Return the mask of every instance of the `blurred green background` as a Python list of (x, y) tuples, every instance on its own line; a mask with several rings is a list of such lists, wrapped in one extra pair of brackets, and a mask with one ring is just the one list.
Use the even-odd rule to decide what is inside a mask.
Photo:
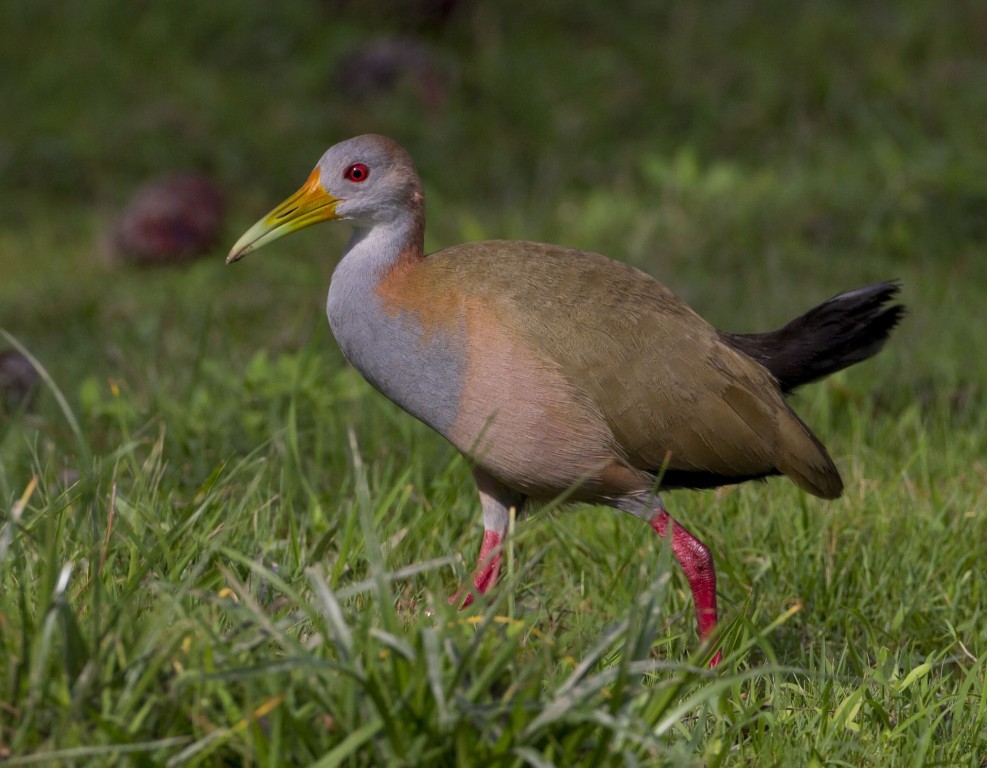
[[(52, 378), (29, 408), (0, 413), (0, 760), (43, 750), (133, 747), (172, 764), (305, 764), (376, 718), (389, 732), (348, 764), (383, 764), (417, 746), (443, 765), (503, 753), (503, 765), (520, 765), (520, 748), (573, 765), (606, 722), (614, 739), (639, 738), (641, 765), (668, 747), (686, 765), (717, 765), (746, 747), (765, 765), (841, 764), (965, 764), (983, 753), (984, 593), (984, 486), (987, 474), (987, 6), (982, 2), (745, 2), (350, 0), (159, 2), (2, 0), (0, 21), (0, 326), (34, 355)], [(570, 704), (567, 677), (578, 659), (594, 659), (601, 679), (631, 658), (683, 661), (696, 647), (688, 593), (655, 577), (656, 547), (629, 518), (592, 511), (537, 516), (519, 530), (517, 602), (528, 635), (492, 623), (442, 626), (430, 618), (474, 558), (479, 513), (466, 468), (449, 446), (386, 402), (344, 365), (323, 316), (328, 281), (348, 236), (345, 226), (316, 227), (226, 268), (225, 253), (243, 230), (299, 186), (328, 145), (367, 131), (391, 135), (411, 152), (426, 187), (429, 250), (473, 239), (516, 238), (564, 243), (630, 262), (655, 275), (719, 328), (763, 331), (843, 290), (898, 277), (909, 315), (878, 358), (799, 394), (796, 406), (831, 449), (847, 480), (846, 500), (824, 507), (782, 482), (713, 494), (674, 494), (675, 506), (716, 555), (728, 661), (715, 684), (690, 667), (667, 698), (663, 671), (626, 695)], [(187, 170), (209, 175), (227, 197), (220, 234), (198, 261), (141, 269), (107, 257), (107, 244), (128, 201), (148, 180)], [(333, 671), (346, 654), (337, 641), (308, 644), (328, 613), (310, 588), (313, 571), (349, 595), (344, 614), (369, 667), (396, 648), (377, 691), (415, 690), (375, 715), (354, 676)], [(462, 558), (405, 580), (376, 602), (353, 587), (364, 575), (462, 552)], [(600, 642), (654, 588), (667, 612), (621, 651)], [(431, 631), (442, 636), (441, 674), (400, 653), (421, 650)], [(570, 716), (534, 729), (531, 713), (551, 704)], [(762, 670), (763, 663), (806, 669), (804, 678)], [(648, 742), (671, 708), (676, 727)], [(445, 685), (450, 711), (429, 697)], [(380, 627), (406, 645), (382, 645)]]
[[(741, 330), (781, 323), (791, 313), (863, 281), (901, 276), (913, 314), (895, 346), (896, 377), (981, 386), (984, 367), (970, 371), (971, 349), (981, 350), (987, 230), (987, 13), (981, 4), (818, 2), (560, 3), (393, 2), (380, 4), (328, 0), (282, 4), (225, 0), (198, 4), (51, 3), (7, 1), (1, 9), (0, 190), (4, 204), (0, 249), (0, 323), (67, 374), (106, 373), (128, 362), (140, 370), (157, 345), (130, 348), (132, 339), (186, 345), (179, 325), (207, 334), (208, 353), (238, 356), (249, 346), (291, 345), (308, 333), (326, 334), (319, 311), (329, 273), (346, 238), (343, 228), (306, 233), (304, 242), (226, 270), (221, 256), (240, 230), (299, 185), (326, 146), (351, 135), (371, 131), (392, 135), (411, 152), (427, 185), (429, 248), (491, 236), (563, 242), (640, 264), (671, 286), (717, 325)], [(184, 169), (209, 172), (229, 194), (225, 236), (211, 257), (182, 272), (139, 273), (109, 268), (98, 257), (98, 243), (127, 197), (147, 178)], [(398, 41), (397, 77), (389, 87), (368, 86), (359, 58), (386, 38)], [(113, 358), (113, 346), (127, 347), (126, 361)]]

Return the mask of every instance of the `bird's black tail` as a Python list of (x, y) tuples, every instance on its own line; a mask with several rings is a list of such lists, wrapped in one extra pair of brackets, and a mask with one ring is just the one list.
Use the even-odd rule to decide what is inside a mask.
[(869, 358), (880, 350), (906, 311), (902, 304), (888, 304), (900, 290), (898, 282), (881, 282), (837, 295), (793, 320), (779, 330), (757, 334), (734, 334), (720, 331), (721, 338), (733, 347), (758, 361), (772, 373), (785, 393)]

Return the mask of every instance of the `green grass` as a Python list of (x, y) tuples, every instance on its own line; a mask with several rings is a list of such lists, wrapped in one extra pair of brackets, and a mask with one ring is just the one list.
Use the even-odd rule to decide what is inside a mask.
[[(979, 766), (987, 753), (987, 597), (982, 578), (987, 549), (987, 273), (982, 264), (987, 243), (987, 72), (979, 4), (902, 3), (893, 12), (873, 3), (668, 4), (657, 10), (575, 1), (563, 15), (524, 3), (472, 8), (426, 38), (450, 73), (443, 106), (426, 112), (410, 89), (369, 101), (343, 99), (333, 77), (341, 56), (390, 23), (314, 2), (278, 6), (228, 0), (180, 10), (166, 2), (125, 14), (102, 1), (67, 8), (13, 1), (0, 10), (0, 87), (6, 118), (0, 136), (0, 327), (36, 357), (47, 378), (36, 413), (0, 414), (0, 758), (12, 765), (728, 765)], [(330, 272), (347, 236), (341, 227), (314, 229), (227, 270), (221, 245), (210, 258), (183, 269), (143, 272), (106, 266), (97, 245), (113, 210), (146, 175), (198, 166), (233, 188), (228, 242), (304, 179), (322, 150), (337, 139), (371, 130), (394, 135), (412, 151), (427, 186), (430, 248), (485, 237), (525, 237), (595, 249), (647, 268), (722, 328), (762, 330), (837, 292), (877, 278), (901, 277), (910, 315), (879, 358), (799, 394), (795, 406), (834, 453), (848, 487), (843, 499), (827, 505), (780, 481), (711, 493), (668, 493), (665, 503), (712, 548), (718, 568), (725, 664), (707, 672), (685, 580), (641, 522), (600, 508), (550, 509), (518, 522), (502, 587), (469, 611), (454, 612), (445, 600), (469, 574), (480, 538), (479, 509), (465, 464), (448, 445), (377, 395), (342, 361), (321, 311)]]

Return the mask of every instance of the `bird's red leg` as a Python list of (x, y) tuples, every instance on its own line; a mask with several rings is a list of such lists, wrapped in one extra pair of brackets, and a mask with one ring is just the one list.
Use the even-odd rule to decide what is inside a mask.
[[(652, 528), (664, 539), (671, 525), (671, 548), (687, 579), (691, 590), (697, 615), (698, 631), (701, 640), (707, 640), (717, 625), (716, 579), (713, 558), (708, 548), (671, 517), (661, 506), (658, 511), (649, 521)], [(710, 661), (710, 667), (718, 666), (723, 656), (718, 649)]]
[(485, 530), (478, 559), (477, 571), (474, 576), (472, 590), (467, 591), (467, 585), (463, 585), (450, 599), (450, 603), (454, 604), (461, 603), (460, 607), (466, 607), (474, 601), (474, 594), (485, 594), (496, 582), (499, 575), (501, 556), (500, 552), (503, 538), (496, 530)]
[(474, 594), (484, 594), (496, 584), (500, 569), (502, 545), (507, 535), (510, 517), (510, 509), (519, 510), (523, 502), (523, 498), (498, 482), (477, 467), (474, 474), (480, 496), (483, 512), (484, 534), (478, 558), (477, 570), (474, 576), (472, 590), (465, 583), (450, 599), (450, 603), (466, 607), (474, 601)]

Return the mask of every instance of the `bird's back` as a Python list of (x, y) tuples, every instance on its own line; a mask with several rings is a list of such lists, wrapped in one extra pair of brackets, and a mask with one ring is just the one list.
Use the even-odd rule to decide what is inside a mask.
[(821, 444), (787, 405), (776, 382), (760, 364), (724, 343), (717, 331), (661, 284), (631, 266), (595, 254), (542, 244), (507, 241), (491, 241), (457, 246), (432, 254), (415, 269), (435, 289), (482, 303), (490, 317), (534, 355), (556, 367), (588, 407), (596, 410), (612, 434), (614, 450), (631, 468), (683, 478), (682, 485), (712, 485), (778, 473), (785, 474), (808, 492), (827, 498), (837, 497), (843, 488), (837, 469)]

